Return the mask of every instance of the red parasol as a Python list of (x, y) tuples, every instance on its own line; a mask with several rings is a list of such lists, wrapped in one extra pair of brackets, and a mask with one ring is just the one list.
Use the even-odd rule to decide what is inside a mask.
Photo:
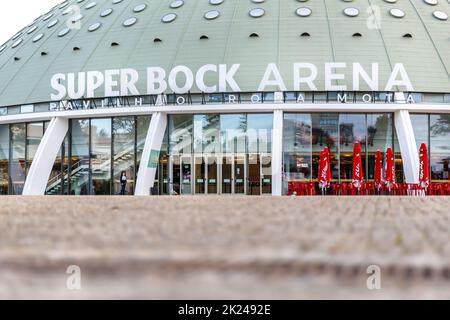
[(388, 148), (386, 152), (386, 158), (385, 179), (385, 183), (390, 191), (392, 187), (396, 184), (395, 173), (394, 160), (394, 156), (393, 152), (391, 148)]
[(359, 190), (363, 184), (364, 176), (362, 165), (361, 150), (360, 144), (361, 143), (357, 142), (354, 145), (353, 161), (352, 178), (352, 182), (353, 186)]
[(320, 155), (319, 166), (318, 178), (319, 186), (322, 190), (330, 187), (331, 176), (330, 163), (330, 158), (329, 149), (326, 147), (321, 153)]
[(428, 162), (429, 164), (428, 157), (428, 153), (426, 145), (423, 142), (420, 147), (419, 158), (419, 181), (420, 187), (426, 190), (428, 188), (429, 184), (429, 169)]
[(375, 155), (374, 177), (374, 185), (379, 191), (382, 186), (382, 162), (383, 164), (382, 156), (380, 150), (377, 150), (376, 154)]

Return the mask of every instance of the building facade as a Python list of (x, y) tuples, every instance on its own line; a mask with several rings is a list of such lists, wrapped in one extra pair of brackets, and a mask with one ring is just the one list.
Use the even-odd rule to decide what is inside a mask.
[(353, 147), (356, 142), (361, 144), (366, 181), (372, 180), (375, 152), (394, 149), (397, 181), (418, 182), (418, 147), (422, 142), (429, 146), (431, 181), (449, 182), (450, 140), (450, 20), (450, 0), (414, 0), (406, 2), (392, 0), (354, 1), (332, 0), (183, 0), (152, 1), (146, 0), (72, 0), (63, 2), (31, 23), (0, 47), (0, 195), (112, 195), (121, 193), (121, 175), (127, 176), (126, 193), (130, 195), (167, 194), (185, 195), (200, 194), (286, 195), (289, 182), (316, 180), (319, 155), (325, 146), (331, 150), (332, 183), (351, 182)]

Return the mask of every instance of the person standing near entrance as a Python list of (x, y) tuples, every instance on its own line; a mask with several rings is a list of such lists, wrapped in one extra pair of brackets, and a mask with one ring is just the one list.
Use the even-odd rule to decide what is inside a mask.
[(125, 195), (126, 191), (127, 179), (126, 172), (122, 172), (120, 179), (120, 183), (121, 187), (120, 195)]

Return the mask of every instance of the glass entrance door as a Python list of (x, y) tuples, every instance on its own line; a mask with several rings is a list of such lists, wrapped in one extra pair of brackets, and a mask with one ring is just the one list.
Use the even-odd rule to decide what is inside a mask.
[(272, 159), (271, 155), (261, 155), (261, 190), (262, 194), (272, 194)]
[(195, 194), (205, 194), (206, 189), (205, 184), (206, 186), (206, 165), (203, 156), (195, 156)]
[(246, 192), (246, 156), (242, 154), (238, 155), (234, 155), (234, 194), (245, 194)]
[(232, 194), (233, 192), (233, 156), (229, 155), (222, 157), (221, 169), (222, 167), (222, 173), (221, 177), (222, 183), (222, 188), (221, 193), (224, 194)]
[(210, 194), (217, 194), (218, 192), (218, 158), (215, 156), (207, 156), (206, 158), (207, 170), (207, 193)]
[(191, 156), (183, 156), (181, 159), (181, 194), (186, 195), (192, 194), (192, 160)]
[(261, 195), (261, 163), (260, 158), (258, 154), (250, 154), (248, 157), (248, 191), (247, 195)]

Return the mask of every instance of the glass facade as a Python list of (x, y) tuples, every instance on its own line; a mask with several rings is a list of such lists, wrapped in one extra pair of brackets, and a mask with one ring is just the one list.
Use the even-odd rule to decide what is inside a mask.
[[(151, 190), (152, 194), (224, 194), (257, 195), (272, 194), (272, 147), (273, 113), (232, 113), (227, 114), (174, 114), (168, 116), (168, 124), (161, 150), (155, 185)], [(122, 117), (70, 119), (69, 130), (62, 144), (52, 168), (46, 191), (46, 195), (101, 195), (134, 194), (140, 162), (152, 116), (120, 116)], [(360, 142), (365, 179), (370, 182), (373, 178), (375, 153), (379, 149), (383, 154), (389, 146), (394, 150), (397, 181), (403, 182), (403, 165), (399, 145), (394, 128), (393, 113), (296, 113), (284, 112), (282, 177), (285, 194), (289, 182), (308, 182), (317, 180), (319, 156), (324, 147), (330, 148), (332, 177), (332, 183), (351, 182), (353, 149), (355, 142)], [(27, 175), (49, 122), (0, 124), (0, 195), (22, 195)], [(431, 181), (436, 182), (448, 182), (450, 178), (450, 114), (410, 114), (418, 149), (421, 143), (426, 143), (429, 149)], [(121, 176), (126, 176), (126, 186), (121, 185)]]
[(450, 171), (449, 167), (450, 157), (450, 115), (446, 114), (411, 114), (411, 119), (416, 139), (418, 150), (423, 142), (426, 144), (429, 152), (430, 176), (432, 182), (449, 182), (450, 178)]
[(168, 144), (168, 150), (163, 151), (168, 153), (168, 172), (169, 192), (173, 194), (245, 194), (252, 195), (271, 194), (272, 176), (271, 162), (273, 114), (210, 114), (182, 115), (173, 115), (169, 117)]
[(329, 147), (331, 160), (332, 182), (350, 182), (352, 175), (352, 168), (353, 148), (355, 143), (359, 142), (361, 146), (363, 167), (365, 171), (365, 176), (368, 180), (373, 179), (373, 173), (375, 153), (379, 149), (383, 154), (388, 147), (392, 147), (394, 142), (393, 115), (389, 113), (383, 114), (331, 113), (285, 113), (284, 118), (283, 149), (283, 172), (284, 192), (287, 193), (287, 183), (294, 181), (305, 182), (317, 179), (320, 153), (325, 147)]

